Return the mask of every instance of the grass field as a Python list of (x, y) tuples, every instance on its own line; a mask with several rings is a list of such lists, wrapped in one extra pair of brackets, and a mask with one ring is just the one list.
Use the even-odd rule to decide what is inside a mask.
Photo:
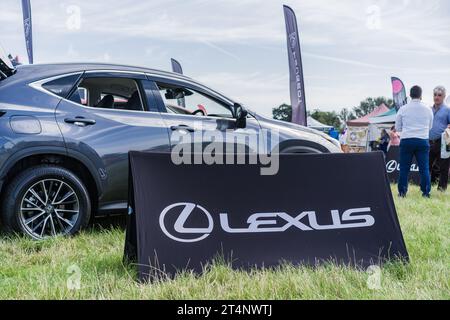
[[(374, 288), (368, 285), (369, 273), (335, 266), (327, 266), (314, 269), (285, 266), (278, 270), (246, 272), (233, 271), (222, 265), (212, 266), (204, 276), (199, 277), (189, 274), (180, 275), (176, 280), (152, 284), (137, 284), (134, 268), (122, 265), (124, 233), (120, 226), (109, 225), (97, 226), (74, 238), (62, 238), (40, 242), (35, 242), (22, 238), (10, 238), (0, 237), (0, 300), (7, 299), (446, 299), (450, 299), (450, 193), (442, 194), (435, 193), (432, 200), (422, 199), (417, 188), (413, 188), (408, 199), (395, 199), (402, 228), (412, 262), (408, 265), (396, 264), (384, 266), (381, 271), (381, 286)], [(80, 290), (72, 290), (78, 279), (79, 274)]]

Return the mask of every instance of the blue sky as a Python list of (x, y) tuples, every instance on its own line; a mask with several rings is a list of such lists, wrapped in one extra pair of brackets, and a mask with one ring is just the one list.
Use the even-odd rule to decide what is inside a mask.
[[(425, 91), (425, 101), (430, 103), (434, 86), (441, 84), (450, 87), (450, 0), (339, 0), (299, 0), (293, 1), (265, 0), (153, 0), (149, 1), (127, 0), (32, 0), (34, 33), (35, 63), (78, 61), (124, 63), (169, 70), (171, 57), (178, 59), (182, 64), (186, 74), (224, 93), (263, 114), (270, 115), (272, 108), (289, 101), (287, 56), (282, 5), (287, 3), (296, 11), (301, 32), (308, 109), (336, 110), (356, 105), (367, 96), (391, 96), (390, 77), (394, 75), (402, 78), (408, 87), (417, 84), (422, 85)], [(26, 53), (24, 44), (20, 0), (3, 0), (0, 15), (0, 42), (6, 50), (18, 55), (26, 62)]]

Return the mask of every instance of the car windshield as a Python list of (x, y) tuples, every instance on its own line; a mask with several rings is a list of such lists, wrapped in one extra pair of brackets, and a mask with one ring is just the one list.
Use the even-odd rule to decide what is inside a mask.
[(203, 116), (227, 118), (233, 118), (233, 114), (230, 107), (216, 99), (192, 88), (178, 86), (171, 84), (157, 83), (163, 100), (167, 110), (170, 113), (189, 115)]

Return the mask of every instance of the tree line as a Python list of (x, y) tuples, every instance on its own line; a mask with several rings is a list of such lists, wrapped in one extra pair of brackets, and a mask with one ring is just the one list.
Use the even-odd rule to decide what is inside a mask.
[[(326, 125), (332, 126), (338, 130), (342, 129), (348, 121), (362, 117), (374, 111), (374, 109), (384, 103), (387, 107), (393, 108), (393, 100), (385, 97), (380, 97), (372, 98), (370, 97), (360, 102), (360, 105), (352, 108), (343, 108), (340, 112), (332, 111), (322, 111), (318, 109), (314, 109), (313, 111), (308, 111), (308, 116), (310, 116), (316, 120)], [(273, 109), (272, 113), (274, 119), (288, 122), (292, 122), (292, 107), (287, 104), (283, 104), (278, 107)]]

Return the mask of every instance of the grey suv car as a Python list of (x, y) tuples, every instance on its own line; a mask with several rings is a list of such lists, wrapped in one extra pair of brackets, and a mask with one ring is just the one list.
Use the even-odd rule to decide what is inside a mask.
[(137, 67), (103, 64), (56, 64), (21, 66), (15, 69), (6, 57), (0, 53), (0, 177), (1, 215), (3, 228), (7, 231), (24, 233), (36, 239), (57, 235), (72, 235), (87, 225), (93, 216), (125, 213), (127, 208), (128, 182), (128, 154), (130, 150), (141, 151), (170, 152), (174, 145), (170, 133), (180, 131), (191, 135), (194, 131), (235, 130), (245, 135), (249, 130), (276, 129), (280, 135), (279, 152), (300, 153), (331, 153), (340, 152), (339, 142), (314, 130), (265, 118), (244, 108), (225, 96), (187, 77), (177, 74)]

